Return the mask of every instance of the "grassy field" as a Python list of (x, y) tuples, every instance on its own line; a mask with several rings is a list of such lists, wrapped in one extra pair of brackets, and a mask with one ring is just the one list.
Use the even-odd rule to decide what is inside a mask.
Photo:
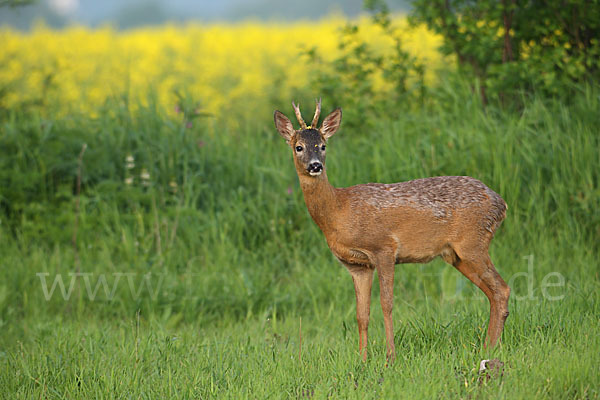
[[(397, 266), (394, 313), (397, 361), (386, 368), (383, 323), (378, 297), (378, 283), (374, 284), (368, 362), (360, 362), (351, 277), (329, 252), (323, 236), (307, 214), (288, 149), (273, 127), (271, 112), (247, 118), (245, 110), (230, 110), (225, 116), (193, 118), (164, 106), (153, 93), (138, 104), (124, 96), (109, 96), (91, 112), (53, 107), (61, 97), (51, 97), (43, 104), (0, 107), (0, 396), (7, 398), (501, 398), (600, 398), (600, 278), (599, 274), (600, 202), (600, 88), (580, 86), (566, 101), (529, 97), (517, 113), (483, 106), (469, 91), (456, 86), (440, 86), (423, 106), (397, 111), (394, 118), (379, 119), (367, 114), (363, 126), (343, 126), (328, 146), (328, 176), (336, 187), (368, 182), (392, 182), (437, 175), (471, 175), (500, 193), (509, 205), (508, 216), (492, 242), (491, 255), (500, 273), (513, 289), (502, 345), (492, 352), (481, 349), (490, 309), (484, 296), (455, 269), (438, 260), (426, 265)], [(277, 108), (291, 115), (290, 99), (279, 100), (274, 86), (267, 99), (248, 98), (253, 110)], [(489, 380), (477, 374), (480, 360), (499, 357), (505, 364), (503, 376)], [(298, 96), (306, 110), (311, 99)], [(340, 105), (326, 103), (324, 113)]]
[[(2, 150), (3, 206), (12, 219), (4, 217), (1, 225), (0, 336), (0, 386), (6, 398), (46, 398), (269, 397), (392, 397), (595, 398), (599, 395), (598, 213), (598, 92), (590, 89), (579, 94), (570, 105), (533, 100), (520, 116), (481, 110), (476, 102), (458, 101), (454, 108), (401, 114), (394, 121), (380, 121), (372, 131), (341, 131), (331, 142), (328, 160), (329, 178), (338, 186), (370, 181), (388, 182), (441, 174), (467, 174), (483, 180), (505, 197), (510, 211), (492, 246), (492, 256), (502, 275), (514, 287), (503, 345), (492, 355), (480, 349), (488, 316), (487, 301), (457, 271), (439, 261), (423, 266), (405, 265), (397, 268), (395, 310), (398, 362), (385, 368), (383, 323), (377, 299), (373, 303), (369, 362), (359, 362), (352, 281), (330, 254), (324, 240), (306, 212), (287, 148), (272, 126), (269, 114), (242, 131), (188, 129), (151, 108), (127, 117), (109, 111), (98, 118), (50, 119), (14, 112), (3, 121)], [(73, 181), (81, 142), (89, 144), (83, 158), (83, 180), (77, 236), (77, 257), (72, 244), (76, 211)], [(494, 356), (507, 362), (503, 378), (478, 384), (478, 361)], [(64, 283), (64, 294), (59, 284), (51, 291), (57, 277)]]

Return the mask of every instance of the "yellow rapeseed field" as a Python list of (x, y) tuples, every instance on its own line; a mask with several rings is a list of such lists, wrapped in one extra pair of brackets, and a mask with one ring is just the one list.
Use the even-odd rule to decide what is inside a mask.
[[(305, 87), (308, 81), (307, 57), (301, 57), (302, 50), (316, 47), (326, 61), (338, 56), (339, 29), (347, 22), (340, 18), (331, 17), (323, 20), (288, 23), (269, 23), (247, 22), (235, 24), (192, 24), (181, 27), (167, 26), (120, 32), (108, 27), (97, 29), (74, 27), (58, 31), (39, 26), (29, 33), (0, 30), (0, 107), (9, 108), (44, 99), (64, 112), (75, 110), (93, 113), (109, 98), (126, 95), (132, 105), (148, 103), (148, 93), (154, 93), (160, 106), (169, 112), (173, 111), (177, 103), (175, 92), (185, 93), (198, 101), (203, 109), (217, 115), (227, 110), (234, 104), (255, 103), (275, 89), (284, 98), (294, 95), (294, 88)], [(424, 62), (430, 72), (443, 62), (437, 50), (441, 39), (423, 27), (409, 28), (405, 17), (396, 17), (394, 21), (403, 33), (403, 47)], [(382, 54), (392, 50), (393, 42), (365, 18), (358, 21), (361, 28), (361, 36)]]

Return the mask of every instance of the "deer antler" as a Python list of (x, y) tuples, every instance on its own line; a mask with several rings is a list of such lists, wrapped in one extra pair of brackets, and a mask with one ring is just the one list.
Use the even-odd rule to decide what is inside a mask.
[(307, 129), (307, 126), (302, 117), (301, 114), (299, 107), (299, 105), (297, 105), (293, 102), (292, 101), (292, 105), (298, 121), (300, 124), (301, 129)]
[(316, 108), (315, 112), (311, 125), (313, 128), (317, 129), (317, 125), (318, 123), (321, 110), (321, 100), (320, 98), (316, 100)]

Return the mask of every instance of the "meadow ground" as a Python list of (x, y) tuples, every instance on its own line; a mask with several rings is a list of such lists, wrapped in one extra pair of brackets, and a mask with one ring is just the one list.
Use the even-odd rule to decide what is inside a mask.
[[(481, 349), (490, 308), (482, 294), (453, 268), (438, 260), (426, 265), (397, 266), (394, 313), (397, 361), (386, 368), (383, 323), (378, 297), (378, 283), (374, 283), (368, 362), (360, 362), (351, 277), (331, 256), (324, 239), (306, 211), (288, 149), (273, 127), (271, 112), (247, 118), (245, 110), (228, 110), (225, 116), (193, 118), (162, 105), (158, 94), (137, 103), (126, 95), (109, 96), (92, 110), (64, 110), (56, 93), (42, 102), (5, 106), (0, 113), (0, 394), (6, 398), (577, 398), (600, 398), (600, 307), (599, 303), (600, 171), (600, 89), (581, 86), (566, 101), (527, 97), (518, 113), (482, 106), (468, 90), (441, 86), (424, 107), (398, 111), (394, 118), (366, 118), (364, 126), (343, 127), (328, 144), (328, 176), (336, 187), (368, 182), (391, 182), (436, 175), (469, 175), (480, 179), (503, 196), (509, 206), (508, 215), (492, 243), (491, 258), (513, 290), (502, 345), (492, 351)], [(503, 376), (488, 380), (478, 374), (479, 361), (492, 358), (505, 362)], [(279, 101), (276, 88), (253, 110), (279, 108), (290, 114), (289, 100)], [(324, 104), (325, 111), (345, 104)], [(81, 192), (77, 188), (77, 175), (82, 175)]]

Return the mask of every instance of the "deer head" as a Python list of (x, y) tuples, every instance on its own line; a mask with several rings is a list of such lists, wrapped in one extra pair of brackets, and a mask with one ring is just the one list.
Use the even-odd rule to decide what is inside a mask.
[(316, 110), (311, 125), (307, 126), (302, 117), (299, 108), (296, 104), (292, 103), (297, 118), (300, 125), (300, 129), (294, 130), (292, 123), (284, 114), (276, 110), (274, 114), (275, 125), (279, 133), (293, 150), (293, 155), (297, 173), (314, 177), (321, 175), (325, 167), (326, 145), (327, 140), (337, 132), (341, 122), (342, 112), (340, 108), (336, 109), (325, 118), (320, 128), (317, 127), (321, 109), (321, 101), (317, 100)]

